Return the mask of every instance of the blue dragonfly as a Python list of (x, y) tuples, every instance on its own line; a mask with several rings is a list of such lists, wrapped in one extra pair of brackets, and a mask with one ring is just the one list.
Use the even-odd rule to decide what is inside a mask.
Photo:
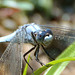
[[(25, 62), (28, 64), (32, 71), (33, 73), (33, 69), (32, 67), (27, 61), (25, 57), (28, 54), (32, 51), (35, 50), (34, 55), (36, 57), (36, 61), (40, 63), (43, 67), (44, 63), (41, 62), (38, 57), (39, 50), (40, 46), (50, 58), (52, 60), (53, 60), (61, 53), (62, 53), (63, 50), (68, 47), (71, 43), (75, 41), (75, 29), (65, 28), (58, 27), (54, 26), (44, 25), (40, 25), (33, 23), (30, 24), (26, 24), (22, 26), (11, 34), (3, 37), (0, 37), (0, 42), (10, 42), (10, 43), (2, 55), (0, 59), (0, 66), (1, 66), (0, 70), (2, 70), (3, 68), (4, 73), (3, 71), (3, 75), (21, 75), (22, 71), (22, 57), (24, 57)], [(23, 48), (23, 44), (25, 43), (29, 43), (33, 45), (35, 47), (33, 47), (27, 52), (22, 56), (22, 52), (21, 54)]]

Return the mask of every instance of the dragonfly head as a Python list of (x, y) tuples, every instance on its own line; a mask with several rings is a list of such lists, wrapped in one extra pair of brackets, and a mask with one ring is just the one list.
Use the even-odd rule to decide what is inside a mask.
[(36, 37), (37, 42), (45, 46), (48, 46), (51, 42), (53, 38), (53, 34), (51, 30), (49, 29), (45, 29), (47, 30), (39, 31)]

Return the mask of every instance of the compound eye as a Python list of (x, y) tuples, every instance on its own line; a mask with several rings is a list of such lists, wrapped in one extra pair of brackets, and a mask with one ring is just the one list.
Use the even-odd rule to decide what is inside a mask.
[(49, 36), (49, 33), (46, 33), (46, 36)]
[(52, 35), (53, 35), (52, 31), (50, 29), (46, 29), (46, 32)]

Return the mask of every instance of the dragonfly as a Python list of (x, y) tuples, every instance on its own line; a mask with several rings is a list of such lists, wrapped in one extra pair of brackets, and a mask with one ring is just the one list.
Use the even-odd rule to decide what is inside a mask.
[[(22, 26), (11, 34), (3, 37), (0, 37), (0, 42), (10, 42), (10, 43), (2, 55), (0, 59), (0, 72), (2, 71), (3, 74), (1, 75), (21, 75), (22, 73), (22, 57), (24, 57), (25, 62), (28, 64), (32, 71), (33, 73), (33, 69), (31, 65), (27, 62), (26, 58), (25, 58), (27, 54), (28, 54), (32, 51), (35, 50), (34, 55), (36, 57), (36, 61), (40, 63), (43, 67), (44, 63), (41, 62), (38, 57), (39, 52), (39, 48), (42, 47), (42, 48), (49, 57), (53, 60), (67, 47), (73, 42), (75, 41), (75, 29), (65, 28), (58, 27), (46, 25), (40, 25), (33, 23), (29, 24), (26, 24)], [(21, 54), (23, 47), (23, 43), (29, 43), (33, 45), (33, 47), (27, 52), (22, 56), (22, 52)]]

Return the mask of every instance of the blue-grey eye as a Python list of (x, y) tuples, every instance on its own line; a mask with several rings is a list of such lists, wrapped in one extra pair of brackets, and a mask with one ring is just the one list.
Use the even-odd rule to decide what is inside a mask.
[(46, 33), (50, 33), (52, 36), (53, 34), (52, 32), (51, 29), (46, 29)]

